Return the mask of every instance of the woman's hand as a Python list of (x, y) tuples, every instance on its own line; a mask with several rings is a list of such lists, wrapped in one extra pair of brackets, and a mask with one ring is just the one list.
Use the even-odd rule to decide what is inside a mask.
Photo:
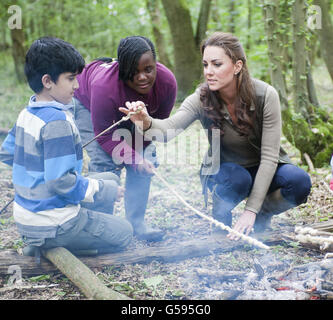
[[(250, 233), (253, 227), (256, 218), (256, 214), (254, 212), (247, 210), (245, 210), (236, 223), (233, 229), (238, 232), (247, 235)], [(231, 240), (238, 240), (240, 237), (233, 233), (230, 233), (226, 236)]]
[(130, 117), (131, 121), (141, 128), (144, 131), (150, 128), (152, 120), (148, 113), (144, 103), (142, 101), (139, 101), (135, 102), (126, 102), (125, 104), (126, 108), (122, 107), (119, 108), (119, 110), (127, 115), (131, 112), (138, 112)]

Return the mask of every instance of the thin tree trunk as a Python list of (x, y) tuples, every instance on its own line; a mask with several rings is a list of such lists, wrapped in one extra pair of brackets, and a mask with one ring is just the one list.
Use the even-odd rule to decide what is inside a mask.
[(270, 64), (270, 72), (271, 80), (272, 84), (278, 92), (280, 98), (282, 110), (288, 109), (288, 103), (286, 81), (283, 72), (284, 67), (283, 64), (283, 55), (284, 45), (281, 33), (277, 32), (278, 27), (279, 5), (278, 7), (279, 0), (263, 0), (263, 7), (265, 23), (265, 27), (268, 49), (268, 53)]
[(252, 2), (251, 0), (247, 0), (247, 6), (248, 10), (247, 19), (247, 29), (248, 27), (247, 34), (247, 38), (246, 47), (247, 51), (250, 50), (251, 46), (251, 36), (252, 18)]
[(201, 0), (201, 3), (199, 16), (198, 20), (197, 25), (195, 40), (196, 46), (199, 48), (202, 41), (205, 37), (206, 36), (207, 26), (209, 19), (210, 10), (211, 6), (211, 0)]
[(152, 29), (155, 41), (159, 59), (159, 61), (170, 69), (172, 70), (173, 66), (171, 62), (168, 54), (166, 50), (166, 46), (165, 41), (163, 34), (160, 30), (161, 22), (160, 15), (161, 15), (159, 7), (159, 0), (146, 0), (146, 6), (149, 13), (152, 24)]
[(319, 106), (319, 102), (317, 97), (316, 90), (312, 75), (311, 66), (309, 59), (308, 58), (306, 68), (307, 66), (307, 89), (310, 103), (313, 105), (318, 107)]
[(293, 29), (293, 92), (295, 111), (296, 113), (300, 113), (310, 124), (310, 118), (313, 111), (309, 99), (307, 87), (307, 57), (308, 55), (306, 47), (306, 32), (307, 32), (305, 23), (306, 19), (306, 9), (304, 0), (295, 0), (292, 7)]
[(23, 29), (12, 29), (11, 31), (12, 47), (12, 55), (14, 60), (16, 76), (18, 81), (23, 83), (25, 80), (24, 69), (25, 57), (24, 38), (24, 34)]
[(218, 10), (219, 9), (218, 0), (212, 0), (211, 16), (212, 20), (216, 25), (216, 29), (218, 30), (222, 30), (222, 24), (220, 20), (220, 18)]
[(174, 50), (175, 75), (178, 83), (178, 99), (182, 99), (188, 95), (194, 89), (195, 83), (199, 81), (201, 73), (200, 55), (195, 43), (190, 13), (184, 0), (161, 0), (166, 14), (172, 37)]
[(317, 5), (321, 8), (322, 20), (322, 24), (321, 28), (315, 30), (319, 37), (321, 54), (326, 65), (328, 71), (333, 82), (333, 26), (330, 14), (330, 2), (323, 0), (313, 0), (313, 4)]
[(236, 16), (235, 0), (230, 0), (229, 7), (229, 31), (234, 34), (236, 30), (235, 29), (235, 14)]

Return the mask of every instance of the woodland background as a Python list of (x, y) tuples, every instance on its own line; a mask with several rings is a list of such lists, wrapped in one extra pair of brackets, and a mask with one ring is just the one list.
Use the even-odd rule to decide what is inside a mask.
[[(116, 57), (116, 51), (120, 39), (129, 35), (144, 35), (152, 39), (157, 49), (158, 60), (166, 65), (175, 73), (179, 87), (178, 100), (180, 101), (189, 94), (202, 79), (202, 71), (199, 47), (202, 39), (216, 30), (231, 32), (238, 36), (245, 47), (252, 76), (271, 83), (279, 92), (283, 111), (283, 132), (288, 141), (301, 151), (301, 156), (308, 154), (316, 167), (326, 166), (329, 162), (333, 147), (333, 123), (331, 113), (333, 102), (332, 84), (333, 78), (333, 43), (332, 6), (330, 0), (263, 0), (259, 1), (247, 0), (112, 0), (91, 0), (87, 1), (73, 0), (58, 1), (42, 0), (0, 0), (0, 127), (9, 128), (14, 122), (18, 113), (26, 103), (32, 92), (25, 83), (23, 69), (25, 52), (34, 40), (42, 36), (56, 36), (74, 44), (83, 55), (87, 62), (102, 56)], [(18, 6), (21, 12), (11, 9), (13, 5)], [(21, 28), (12, 28), (19, 22), (21, 22)], [(16, 20), (16, 14), (20, 14), (21, 21)]]
[[(202, 39), (216, 30), (234, 33), (242, 42), (246, 50), (250, 72), (252, 76), (270, 83), (278, 90), (281, 99), (283, 120), (283, 144), (294, 162), (310, 173), (313, 186), (308, 202), (273, 219), (274, 230), (281, 227), (281, 233), (286, 231), (286, 226), (332, 221), (333, 213), (333, 198), (327, 184), (331, 176), (329, 163), (333, 148), (333, 6), (330, 0), (263, 0), (259, 1), (249, 0), (74, 0), (55, 1), (47, 0), (0, 0), (0, 142), (14, 123), (20, 110), (25, 107), (32, 92), (25, 81), (23, 73), (24, 54), (34, 40), (42, 36), (56, 36), (74, 44), (84, 57), (87, 63), (98, 57), (115, 57), (119, 40), (130, 35), (143, 35), (152, 39), (157, 49), (158, 60), (166, 65), (175, 73), (179, 86), (178, 100), (174, 112), (187, 94), (191, 93), (202, 79), (202, 71), (199, 45)], [(234, 289), (235, 284), (231, 283), (229, 289), (218, 281), (209, 282), (194, 275), (199, 266), (215, 274), (216, 270), (241, 271), (248, 273), (253, 269), (253, 260), (258, 258), (266, 271), (281, 264), (287, 271), (292, 266), (323, 258), (322, 253), (304, 249), (297, 241), (273, 245), (270, 253), (246, 247), (206, 257), (187, 259), (179, 263), (164, 263), (153, 261), (147, 264), (128, 264), (93, 270), (108, 286), (135, 299), (227, 299), (224, 293)], [(157, 225), (166, 231), (167, 236), (162, 245), (170, 246), (210, 235), (211, 229), (205, 221), (199, 219), (173, 196), (165, 191), (165, 186), (154, 177), (146, 217), (148, 223)], [(8, 276), (0, 277), (0, 299), (84, 299), (83, 295), (61, 275), (42, 274), (36, 277), (25, 278), (24, 283), (32, 286), (15, 290), (7, 288)], [(209, 215), (211, 210), (211, 202), (204, 208), (198, 173), (201, 158), (192, 164), (181, 160), (179, 166), (166, 163), (159, 167), (160, 174), (194, 207)], [(12, 209), (10, 205), (0, 218), (0, 250), (20, 249), (23, 245), (12, 216)], [(4, 207), (13, 197), (10, 167), (0, 163), (0, 208)], [(18, 23), (13, 18), (17, 12), (7, 10), (14, 4), (21, 10), (22, 26), (17, 29), (10, 28), (9, 23)], [(135, 250), (155, 245), (134, 241), (128, 251)], [(197, 136), (201, 125), (196, 123), (188, 129), (188, 135)], [(124, 216), (124, 206), (121, 201), (115, 208), (115, 215)], [(158, 156), (163, 155), (163, 144), (157, 144)], [(200, 136), (200, 145), (207, 145), (207, 138)], [(241, 214), (244, 202), (232, 213)], [(320, 11), (313, 11), (314, 6), (319, 6)]]

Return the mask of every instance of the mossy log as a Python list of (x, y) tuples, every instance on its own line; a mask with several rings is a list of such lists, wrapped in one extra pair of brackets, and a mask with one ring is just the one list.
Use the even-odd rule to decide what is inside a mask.
[(110, 289), (105, 286), (87, 266), (66, 249), (62, 247), (59, 247), (43, 251), (43, 255), (50, 261), (68, 278), (77, 286), (88, 299), (97, 300), (129, 300), (130, 298), (124, 295)]

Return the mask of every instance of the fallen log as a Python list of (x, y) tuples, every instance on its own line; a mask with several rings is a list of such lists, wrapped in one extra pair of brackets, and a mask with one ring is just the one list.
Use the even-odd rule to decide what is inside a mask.
[(322, 231), (322, 229), (317, 229), (310, 227), (304, 227), (296, 226), (295, 229), (295, 240), (301, 243), (302, 245), (307, 246), (311, 248), (319, 249), (321, 251), (325, 252), (329, 251), (333, 252), (333, 233), (328, 232), (326, 231)]
[(333, 221), (332, 219), (327, 221), (312, 224), (308, 226), (314, 229), (326, 232), (333, 232)]
[[(240, 241), (232, 241), (223, 236), (219, 237), (208, 236), (208, 237), (199, 239), (183, 241), (176, 244), (162, 245), (123, 251), (118, 253), (107, 254), (99, 255), (95, 257), (80, 257), (80, 260), (90, 268), (101, 268), (107, 266), (120, 266), (124, 264), (133, 264), (138, 263), (145, 264), (154, 261), (159, 261), (164, 263), (180, 261), (191, 258), (206, 256), (215, 253), (221, 253), (244, 247), (244, 242)], [(23, 276), (30, 276), (51, 273), (57, 273), (59, 272), (55, 266), (42, 257), (40, 265), (36, 265), (34, 257), (23, 256), (19, 254), (14, 250), (4, 250), (0, 252), (0, 275), (8, 275), (8, 268), (13, 265), (19, 266)], [(267, 233), (258, 238), (267, 243), (276, 242), (285, 242), (281, 238), (281, 234)]]
[(106, 287), (87, 266), (83, 263), (66, 249), (62, 247), (59, 247), (43, 251), (43, 255), (49, 260), (69, 279), (77, 286), (88, 299), (97, 300), (129, 300), (130, 298), (113, 290)]

